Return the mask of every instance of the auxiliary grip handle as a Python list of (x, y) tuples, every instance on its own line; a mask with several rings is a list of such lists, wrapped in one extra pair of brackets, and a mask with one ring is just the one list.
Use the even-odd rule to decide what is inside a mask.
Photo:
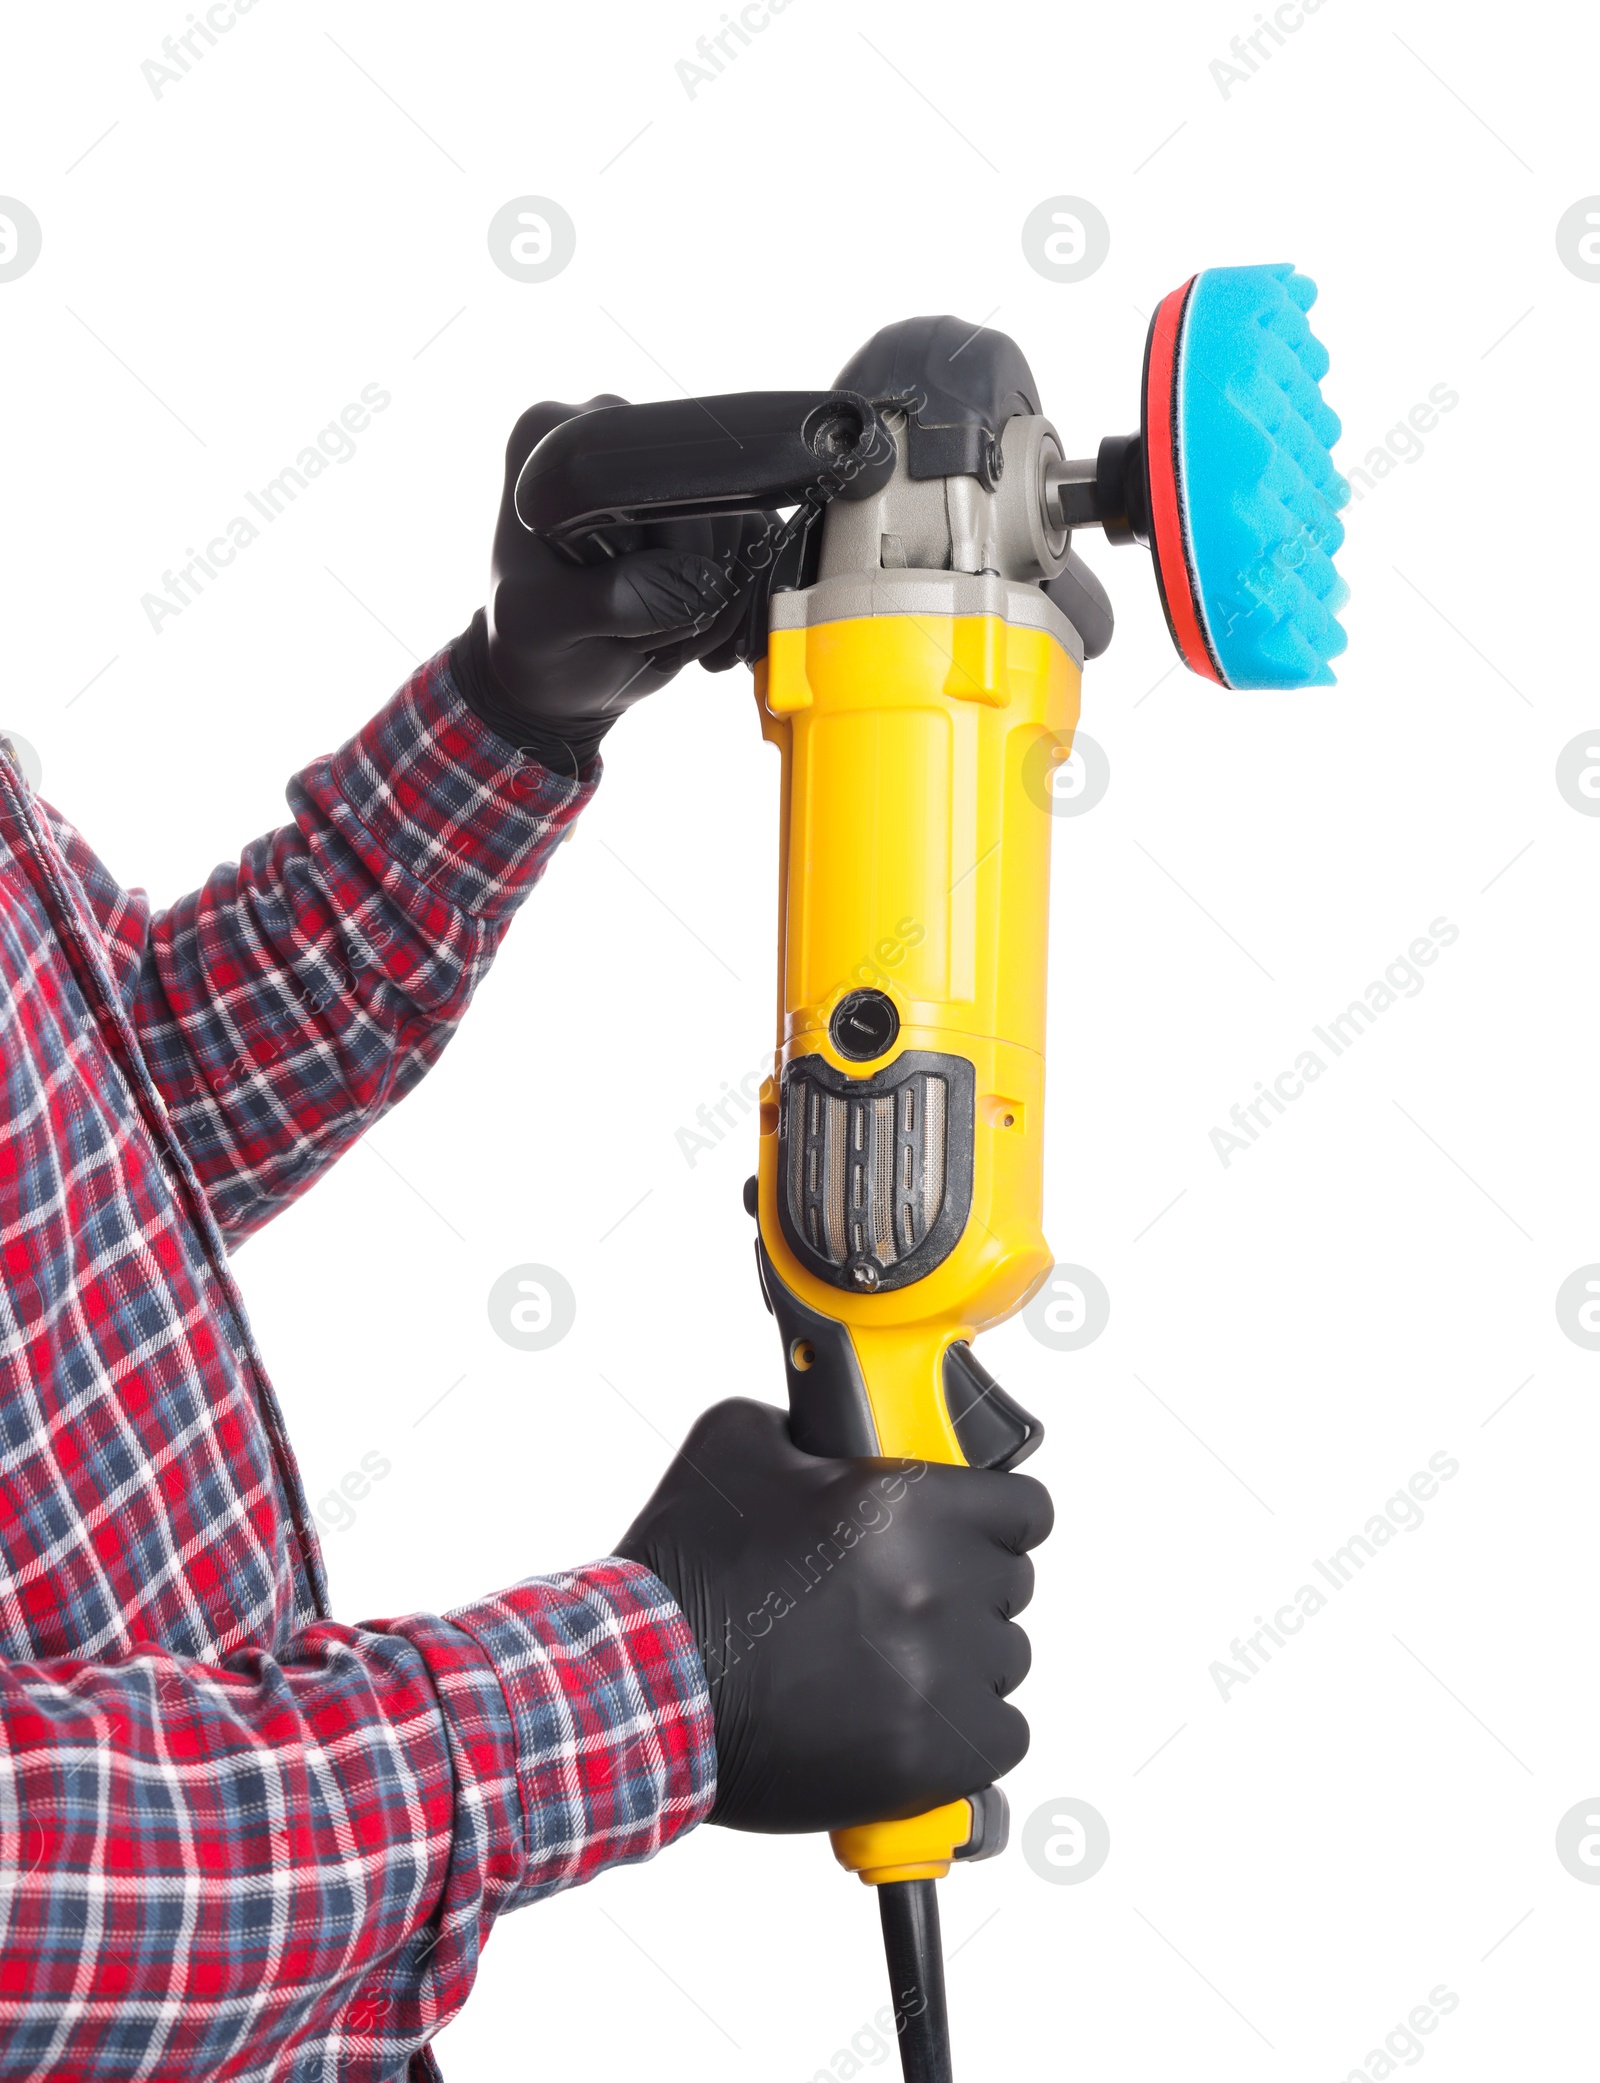
[(879, 492), (893, 472), (897, 450), (876, 408), (853, 391), (754, 392), (599, 408), (562, 422), (547, 434), (523, 464), (512, 499), (522, 526), (560, 546), (576, 548), (588, 536), (610, 528), (692, 518), (716, 518), (801, 504), (816, 511), (835, 498), (855, 501)]

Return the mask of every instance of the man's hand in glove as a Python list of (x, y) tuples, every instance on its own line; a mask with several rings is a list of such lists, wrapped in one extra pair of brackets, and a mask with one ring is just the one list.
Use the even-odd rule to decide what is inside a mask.
[(513, 492), (524, 461), (547, 432), (579, 414), (627, 401), (602, 394), (579, 406), (544, 402), (521, 415), (508, 442), (503, 493), (494, 541), (489, 602), (454, 649), (455, 672), (467, 705), (499, 735), (558, 773), (572, 777), (594, 755), (607, 729), (626, 708), (669, 682), (682, 665), (725, 646), (745, 610), (738, 552), (761, 532), (768, 517), (673, 522), (608, 531), (614, 555), (595, 563), (577, 564), (523, 527), (514, 510)]
[(712, 1821), (761, 1832), (814, 1831), (918, 1814), (984, 1787), (1011, 1769), (1028, 1749), (1027, 1723), (1006, 1700), (1030, 1668), (1030, 1642), (1014, 1620), (1032, 1595), (1033, 1569), (1025, 1554), (1051, 1531), (1053, 1511), (1044, 1486), (1024, 1475), (904, 1461), (817, 1459), (794, 1448), (781, 1410), (738, 1398), (706, 1411), (616, 1552), (651, 1569), (669, 1588), (695, 1632), (713, 1700), (718, 1786)]

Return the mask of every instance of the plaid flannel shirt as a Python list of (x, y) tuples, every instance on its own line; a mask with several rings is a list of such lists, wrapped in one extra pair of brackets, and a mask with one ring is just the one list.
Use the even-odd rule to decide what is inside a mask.
[(308, 1185), (421, 1077), (449, 1038), (516, 908), (593, 788), (521, 761), (464, 707), (441, 654), (351, 741), (290, 784), (292, 818), (163, 914), (123, 888), (0, 754), (0, 964), (5, 1102), (0, 1124), (0, 2079), (436, 2077), (427, 2042), (464, 2002), (492, 1919), (667, 1843), (707, 1813), (715, 1769), (705, 1682), (687, 1623), (653, 1574), (617, 1559), (525, 1583), (452, 1613), (340, 1626), (328, 1618), (319, 1547), (281, 1421), (225, 1253)]

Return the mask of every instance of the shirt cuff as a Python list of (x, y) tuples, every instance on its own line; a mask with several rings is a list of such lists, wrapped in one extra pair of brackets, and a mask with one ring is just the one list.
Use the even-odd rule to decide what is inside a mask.
[(708, 1815), (715, 1795), (715, 1753), (709, 1688), (689, 1624), (661, 1580), (640, 1564), (609, 1557), (575, 1571), (540, 1577), (444, 1617), (475, 1640), (496, 1671), (512, 1723), (524, 1832), (522, 1876), (514, 1907), (583, 1882), (607, 1865), (646, 1859)]
[(468, 708), (453, 677), (448, 647), (424, 664), (371, 721), (335, 752), (311, 763), (290, 785), (290, 803), (307, 833), (324, 817), (383, 881), (398, 871), (457, 913), (495, 922), (513, 911), (537, 879), (549, 855), (596, 790), (603, 767), (597, 755), (572, 777), (557, 774), (504, 741)]

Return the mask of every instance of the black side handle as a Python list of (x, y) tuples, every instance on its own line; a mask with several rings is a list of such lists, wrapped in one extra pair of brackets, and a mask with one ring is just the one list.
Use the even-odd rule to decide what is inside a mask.
[(876, 409), (856, 392), (837, 390), (826, 392), (756, 392), (599, 408), (553, 427), (524, 463), (514, 491), (515, 510), (524, 527), (558, 544), (577, 549), (583, 539), (610, 527), (691, 518), (708, 518), (798, 505), (819, 508), (835, 498), (858, 500), (880, 491), (895, 469), (895, 444)]

